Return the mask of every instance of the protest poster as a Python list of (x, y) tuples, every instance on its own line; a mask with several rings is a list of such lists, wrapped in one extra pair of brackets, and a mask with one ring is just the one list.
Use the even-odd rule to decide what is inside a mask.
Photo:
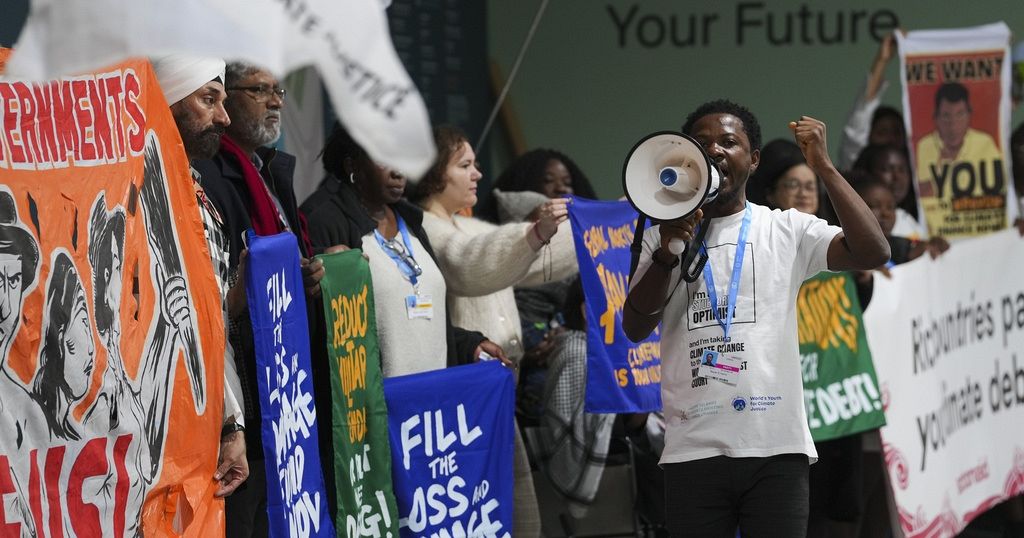
[(1014, 191), (1009, 170), (1008, 147), (1010, 114), (1010, 92), (1009, 29), (1003, 22), (979, 27), (949, 30), (912, 31), (904, 35), (897, 33), (901, 77), (903, 81), (903, 108), (911, 158), (923, 219), (931, 235), (955, 239), (977, 236), (1006, 228), (1017, 214)]
[(373, 289), (369, 266), (358, 249), (319, 256), (324, 265), (325, 274), (320, 283), (324, 306), (328, 339), (326, 343), (330, 360), (333, 418), (332, 430), (337, 493), (338, 537), (398, 536), (398, 512), (392, 487), (391, 453), (388, 435), (387, 409), (384, 398)]
[(954, 536), (970, 521), (997, 504), (1024, 491), (1024, 378), (1024, 282), (1015, 269), (1024, 263), (1024, 241), (1014, 229), (959, 243), (936, 260), (925, 257), (892, 269), (892, 279), (875, 277), (873, 297), (864, 317), (869, 346), (880, 360), (875, 361), (888, 424), (881, 429), (884, 455), (890, 477), (901, 526), (906, 536)]
[(189, 166), (173, 119), (148, 62), (134, 61), (83, 74), (35, 84), (8, 79), (0, 83), (0, 120), (5, 128), (0, 140), (0, 356), (0, 450), (0, 519), (4, 533), (23, 536), (122, 536), (155, 535), (218, 536), (223, 526), (223, 502), (213, 498), (222, 417), (225, 338), (220, 292), (210, 263)]
[(261, 419), (261, 437), (264, 449), (267, 484), (267, 510), (270, 537), (326, 537), (335, 535), (327, 504), (319, 453), (317, 419), (313, 396), (307, 314), (297, 238), (289, 231), (270, 236), (258, 236), (250, 229), (245, 235), (249, 252), (245, 272), (246, 294), (253, 333)]
[(242, 4), (234, 0), (92, 0), (88, 2), (65, 2), (54, 0), (35, 0), (8, 64), (9, 73), (29, 80), (96, 68), (122, 59), (179, 53), (245, 60), (270, 70), (283, 80), (290, 70), (315, 65), (335, 111), (355, 140), (375, 159), (418, 179), (433, 163), (436, 152), (425, 103), (398, 57), (391, 39), (385, 9), (388, 3), (353, 0), (304, 0), (298, 3), (273, 0), (248, 0)]
[(632, 343), (622, 330), (622, 312), (628, 290), (627, 284), (630, 262), (630, 248), (638, 214), (627, 201), (594, 201), (574, 197), (569, 205), (569, 213), (586, 304), (587, 334), (587, 377), (585, 409), (589, 413), (635, 413), (661, 410), (661, 364), (660, 334), (657, 329), (641, 343)]
[(797, 295), (798, 333), (804, 389), (804, 399), (810, 430), (814, 441), (820, 442), (874, 429), (886, 424), (871, 352), (868, 346), (862, 318), (862, 311), (852, 274), (822, 272), (804, 282)]
[(513, 495), (514, 382), (512, 372), (495, 360), (475, 364), (384, 379), (384, 390), (387, 403), (394, 487), (398, 507), (400, 532), (403, 537), (445, 536), (471, 536), (483, 538), (508, 538), (512, 537)]

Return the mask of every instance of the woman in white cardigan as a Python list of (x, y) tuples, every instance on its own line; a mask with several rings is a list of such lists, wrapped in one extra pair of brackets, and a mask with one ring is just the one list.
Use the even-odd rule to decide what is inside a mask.
[(523, 354), (520, 321), (511, 286), (532, 286), (572, 276), (578, 272), (572, 237), (567, 219), (567, 199), (553, 198), (538, 207), (536, 222), (512, 223), (498, 226), (476, 218), (463, 216), (459, 212), (473, 207), (477, 201), (477, 184), (482, 176), (476, 166), (475, 153), (462, 132), (452, 127), (443, 126), (435, 129), (434, 135), (438, 148), (438, 160), (417, 186), (415, 197), (425, 212), (423, 223), (448, 287), (448, 302), (453, 324), (482, 332), (504, 349), (510, 359), (519, 360)]
[[(535, 285), (570, 276), (578, 271), (567, 215), (566, 200), (562, 198), (549, 200), (538, 207), (536, 223), (512, 223), (499, 226), (477, 219), (460, 215), (460, 211), (473, 207), (477, 201), (477, 184), (482, 176), (476, 165), (476, 156), (465, 135), (453, 127), (439, 127), (433, 132), (438, 151), (437, 161), (417, 185), (414, 197), (425, 210), (423, 224), (447, 284), (448, 307), (454, 324), (474, 330), (486, 330), (485, 334), (505, 350), (510, 359), (517, 361), (523, 356), (521, 328), (512, 285)], [(515, 453), (514, 485), (514, 536), (530, 538), (540, 536), (540, 519), (528, 459), (517, 429)]]

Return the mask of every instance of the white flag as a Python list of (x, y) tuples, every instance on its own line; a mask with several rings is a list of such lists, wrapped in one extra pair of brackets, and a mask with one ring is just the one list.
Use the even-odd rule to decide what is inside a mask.
[(352, 135), (373, 158), (418, 179), (430, 167), (436, 154), (425, 104), (394, 50), (381, 1), (351, 0), (167, 0), (34, 0), (29, 18), (7, 66), (7, 77), (40, 80), (95, 69), (130, 57), (185, 53), (244, 60), (264, 66), (282, 78), (289, 71), (312, 64), (317, 67), (337, 113)]

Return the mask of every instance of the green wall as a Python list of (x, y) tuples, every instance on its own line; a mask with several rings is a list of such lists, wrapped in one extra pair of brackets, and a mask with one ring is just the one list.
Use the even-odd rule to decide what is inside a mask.
[[(622, 162), (627, 151), (643, 135), (658, 129), (678, 129), (688, 112), (704, 101), (725, 96), (750, 107), (760, 119), (765, 141), (789, 135), (786, 123), (804, 113), (828, 123), (830, 148), (836, 150), (843, 124), (877, 49), (877, 37), (896, 24), (908, 30), (971, 26), (1003, 20), (1019, 35), (1024, 34), (1024, 10), (1019, 0), (882, 2), (876, 1), (766, 2), (744, 1), (694, 2), (659, 0), (631, 1), (551, 0), (509, 95), (529, 147), (555, 147), (578, 161), (603, 197), (620, 197)], [(490, 55), (507, 75), (538, 6), (540, 0), (491, 0), (488, 5)], [(898, 63), (894, 58), (886, 73), (891, 85), (882, 101), (899, 107)], [(508, 148), (496, 147), (490, 169), (499, 170), (509, 161)], [(769, 22), (777, 40), (784, 41), (786, 20), (792, 21), (790, 41), (773, 45), (768, 38)], [(837, 42), (822, 45), (818, 20), (824, 20), (824, 36)], [(1024, 120), (1024, 110), (1017, 110), (1012, 125)], [(844, 23), (841, 34), (837, 33), (837, 21)], [(691, 20), (697, 34), (691, 37)]]

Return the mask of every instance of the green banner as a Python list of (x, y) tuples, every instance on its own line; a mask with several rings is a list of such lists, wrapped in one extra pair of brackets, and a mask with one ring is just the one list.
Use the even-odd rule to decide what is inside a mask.
[(885, 424), (882, 400), (862, 320), (862, 310), (851, 273), (821, 273), (806, 281), (800, 289), (797, 302), (798, 326), (805, 401), (810, 429), (814, 441), (824, 441), (878, 428)]
[(388, 433), (387, 410), (384, 398), (372, 284), (368, 264), (359, 250), (318, 256), (324, 262), (325, 275), (320, 282), (326, 318), (327, 346), (331, 363), (334, 451), (338, 508), (337, 533), (339, 537), (355, 538), (361, 536), (399, 536), (397, 508), (392, 487), (391, 457)]

